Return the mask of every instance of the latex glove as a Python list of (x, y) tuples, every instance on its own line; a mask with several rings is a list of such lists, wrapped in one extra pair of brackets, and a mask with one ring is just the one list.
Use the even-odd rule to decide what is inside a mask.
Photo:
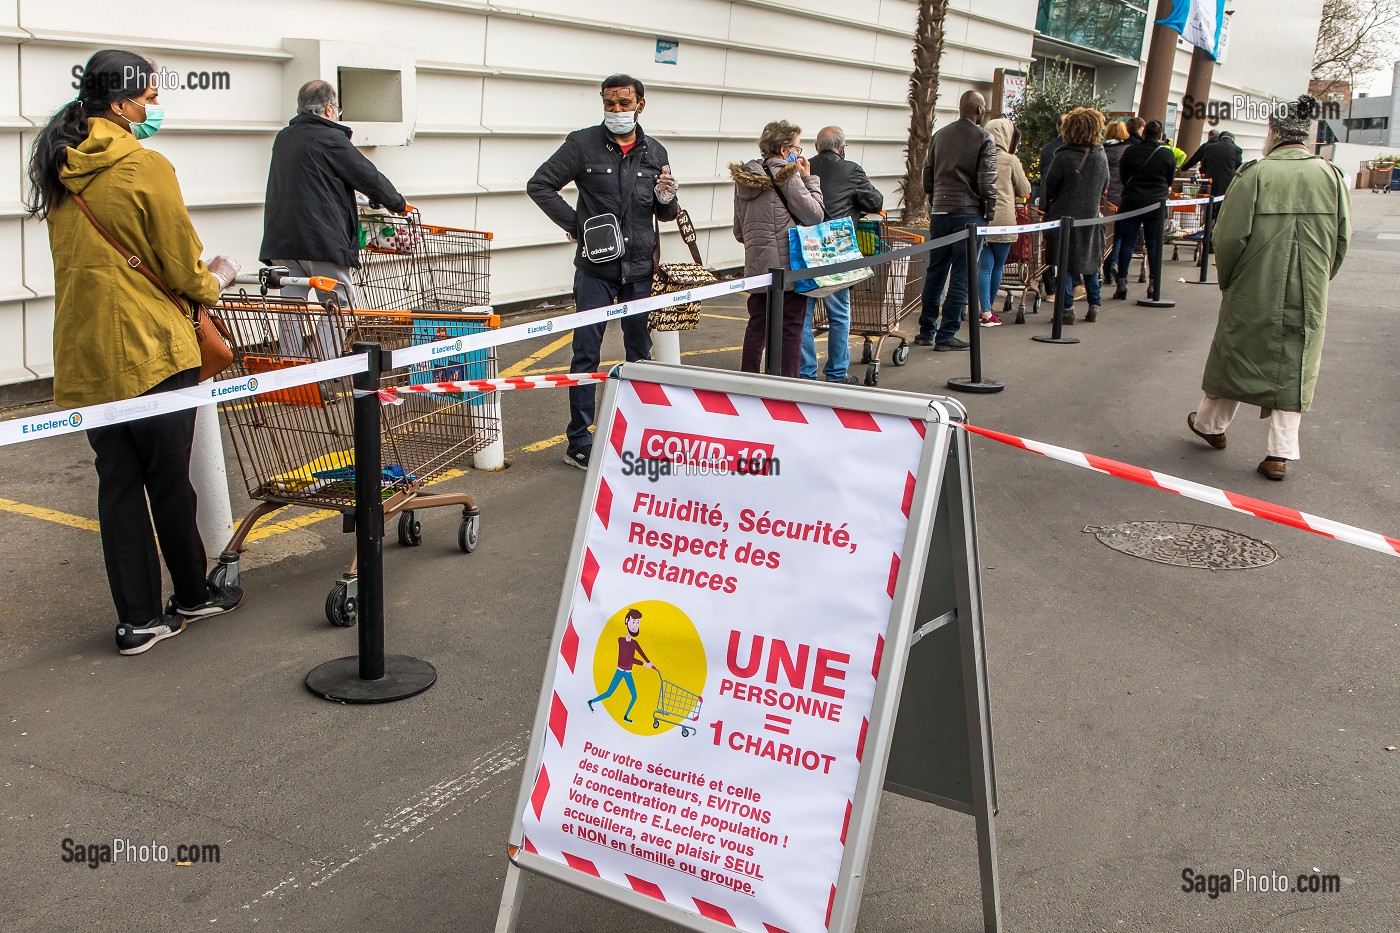
[(220, 255), (211, 260), (207, 265), (209, 272), (214, 275), (219, 282), (222, 291), (228, 289), (241, 269), (240, 263), (229, 257)]
[(669, 204), (676, 199), (678, 192), (678, 182), (671, 174), (669, 165), (664, 165), (655, 187), (655, 196), (657, 201), (662, 204)]

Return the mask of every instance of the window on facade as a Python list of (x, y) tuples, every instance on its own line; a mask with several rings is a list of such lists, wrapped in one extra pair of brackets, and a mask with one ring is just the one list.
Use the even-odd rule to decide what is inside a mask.
[(1141, 58), (1147, 16), (1146, 0), (1039, 0), (1036, 29), (1044, 35), (1092, 50), (1136, 61)]

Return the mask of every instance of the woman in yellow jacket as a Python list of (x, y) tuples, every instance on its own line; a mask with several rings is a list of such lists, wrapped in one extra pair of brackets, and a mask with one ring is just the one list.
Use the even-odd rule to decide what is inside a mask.
[[(128, 51), (106, 50), (94, 54), (85, 67), (78, 97), (60, 109), (36, 138), (30, 160), (31, 213), (47, 221), (55, 271), (54, 402), (73, 408), (197, 385), (201, 358), (188, 308), (180, 308), (128, 263), (81, 212), (74, 198), (81, 197), (96, 218), (124, 248), (133, 253), (176, 294), (202, 305), (213, 305), (238, 268), (221, 256), (206, 267), (171, 164), (138, 141), (155, 133), (163, 119), (154, 64)], [(212, 591), (205, 579), (205, 550), (196, 523), (196, 497), (188, 475), (195, 413), (188, 410), (88, 430), (98, 476), (98, 512), (107, 574), (119, 621), (115, 635), (120, 654), (138, 654), (184, 630), (189, 620), (231, 611), (241, 603), (243, 593), (236, 586)], [(174, 596), (163, 605), (157, 539), (173, 582)]]

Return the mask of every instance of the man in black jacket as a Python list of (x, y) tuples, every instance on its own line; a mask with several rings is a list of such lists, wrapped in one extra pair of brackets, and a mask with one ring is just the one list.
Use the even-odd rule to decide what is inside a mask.
[[(1214, 198), (1225, 193), (1242, 163), (1242, 151), (1234, 142), (1233, 133), (1227, 130), (1220, 133), (1200, 146), (1183, 165), (1181, 171), (1188, 172), (1199, 163), (1202, 174), (1211, 180), (1211, 194)], [(1219, 201), (1211, 204), (1213, 213), (1218, 211)]]
[[(985, 98), (977, 91), (966, 91), (959, 100), (960, 119), (933, 134), (923, 174), (924, 187), (930, 198), (930, 234), (935, 239), (960, 231), (969, 223), (985, 225), (994, 214), (997, 196), (996, 146), (990, 134), (981, 125), (985, 112)], [(940, 351), (965, 350), (971, 345), (957, 337), (968, 301), (969, 287), (965, 257), (965, 245), (961, 242), (930, 251), (924, 285), (917, 343)], [(940, 309), (940, 298), (946, 281), (948, 288)]]
[[(860, 164), (846, 159), (846, 135), (839, 126), (827, 126), (816, 135), (816, 153), (810, 161), (811, 173), (820, 179), (827, 220), (849, 217), (857, 221), (862, 213), (879, 213), (883, 208), (884, 196), (871, 182)], [(826, 381), (855, 383), (849, 373), (850, 289), (846, 288), (825, 297), (823, 303), (828, 323), (827, 339), (828, 355), (824, 371)], [(817, 361), (813, 327), (816, 299), (808, 299), (801, 349), (800, 377), (812, 380), (817, 379)]]
[[(359, 267), (359, 219), (354, 197), (357, 190), (395, 214), (408, 209), (403, 196), (351, 142), (351, 129), (336, 121), (340, 114), (335, 88), (323, 80), (311, 80), (298, 91), (298, 112), (275, 138), (266, 193), (263, 239), (259, 255), (262, 263), (286, 267), (295, 276), (325, 276), (341, 282), (340, 296), (344, 302), (352, 298), (350, 269)], [(284, 352), (307, 352), (318, 359), (338, 356), (338, 347), (326, 346), (299, 350), (283, 345)], [(284, 289), (283, 295), (305, 297), (306, 289)]]
[[(561, 147), (539, 168), (526, 186), (531, 199), (576, 243), (574, 293), (577, 312), (586, 311), (651, 295), (655, 236), (653, 218), (669, 222), (678, 216), (677, 187), (664, 145), (646, 136), (637, 121), (645, 106), (643, 83), (627, 75), (613, 75), (602, 82), (603, 123), (570, 133)], [(587, 470), (593, 440), (590, 431), (595, 411), (595, 385), (570, 388), (570, 417), (565, 462)], [(605, 322), (574, 329), (571, 372), (593, 372), (599, 365)], [(634, 314), (621, 319), (627, 361), (648, 360), (651, 348), (646, 314)], [(571, 206), (558, 192), (571, 181), (578, 186), (577, 206)]]

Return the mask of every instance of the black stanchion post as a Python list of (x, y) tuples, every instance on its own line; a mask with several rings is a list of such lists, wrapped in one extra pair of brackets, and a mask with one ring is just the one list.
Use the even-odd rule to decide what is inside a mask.
[(772, 278), (767, 295), (766, 312), (766, 338), (765, 373), (772, 375), (782, 375), (782, 341), (784, 309), (784, 288), (785, 284), (784, 269), (774, 268), (769, 270)]
[(321, 697), (345, 703), (379, 703), (407, 698), (426, 691), (435, 681), (438, 673), (429, 662), (413, 657), (384, 654), (383, 611), (383, 540), (384, 528), (381, 482), (382, 473), (379, 399), (376, 393), (384, 367), (384, 353), (377, 343), (356, 343), (353, 352), (368, 354), (369, 370), (354, 377), (355, 396), (353, 402), (356, 505), (354, 512), (358, 571), (356, 606), (358, 618), (359, 654), (326, 662), (313, 669), (306, 677), (307, 688)]
[(1201, 243), (1200, 270), (1199, 278), (1189, 284), (1206, 285), (1213, 285), (1218, 283), (1209, 277), (1209, 268), (1213, 237), (1213, 217), (1216, 205), (1213, 199), (1213, 182), (1207, 182), (1207, 197), (1212, 199), (1206, 202), (1203, 230), (1203, 238)]
[(1159, 245), (1153, 266), (1152, 273), (1153, 280), (1149, 290), (1149, 297), (1145, 299), (1138, 299), (1136, 304), (1140, 306), (1159, 308), (1170, 308), (1175, 306), (1175, 301), (1161, 299), (1163, 283), (1162, 270), (1163, 238), (1165, 233), (1169, 212), (1169, 204), (1164, 200), (1154, 220), (1147, 221), (1157, 223), (1159, 231), (1158, 235)]
[[(966, 317), (969, 328), (970, 356), (971, 373), (970, 378), (954, 377), (947, 380), (947, 386), (952, 389), (969, 393), (988, 394), (1002, 391), (1005, 387), (999, 381), (983, 379), (981, 362), (980, 323), (980, 293), (978, 287), (978, 249), (977, 224), (969, 223), (966, 227), (965, 258), (968, 287), (968, 313)], [(972, 313), (975, 304), (977, 314)]]
[(1066, 284), (1070, 284), (1070, 292), (1072, 296), (1072, 277), (1068, 271), (1072, 230), (1074, 225), (1072, 217), (1064, 216), (1060, 220), (1059, 239), (1057, 246), (1057, 274), (1055, 278), (1055, 293), (1051, 296), (1052, 304), (1052, 331), (1050, 335), (1036, 335), (1030, 338), (1038, 342), (1058, 344), (1078, 344), (1080, 339), (1063, 336), (1062, 302)]

